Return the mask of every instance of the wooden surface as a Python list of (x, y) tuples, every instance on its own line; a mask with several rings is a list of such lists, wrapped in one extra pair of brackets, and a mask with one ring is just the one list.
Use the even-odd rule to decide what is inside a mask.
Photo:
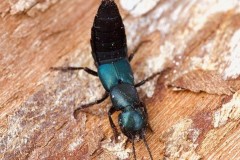
[[(122, 0), (116, 1), (124, 18), (130, 53), (142, 40), (152, 40), (141, 47), (132, 63), (136, 82), (140, 81), (158, 71), (170, 68), (159, 77), (141, 87), (138, 92), (147, 106), (150, 123), (155, 133), (147, 133), (147, 140), (153, 154), (154, 159), (236, 159), (240, 159), (240, 127), (240, 55), (240, 5), (238, 0), (210, 0), (181, 0), (177, 1), (173, 0), (139, 0), (133, 1)], [(112, 134), (107, 117), (107, 111), (110, 105), (109, 99), (105, 102), (82, 111), (75, 120), (72, 113), (79, 105), (93, 101), (101, 97), (104, 91), (98, 79), (83, 72), (51, 72), (49, 68), (55, 66), (87, 66), (94, 69), (89, 42), (91, 25), (100, 1), (96, 0), (87, 1), (83, 0), (75, 0), (71, 1), (63, 0), (17, 0), (13, 1), (1, 1), (0, 6), (0, 146), (0, 160), (29, 159), (131, 159), (132, 154), (131, 145), (126, 143), (126, 139), (122, 136), (116, 144), (112, 139)], [(137, 159), (150, 159), (142, 141), (136, 143)], [(117, 113), (113, 119), (117, 124)]]

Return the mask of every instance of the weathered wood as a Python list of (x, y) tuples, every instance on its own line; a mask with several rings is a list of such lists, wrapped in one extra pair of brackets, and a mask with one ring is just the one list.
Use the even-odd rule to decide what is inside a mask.
[[(240, 53), (240, 5), (238, 0), (227, 1), (167, 0), (140, 0), (136, 1), (120, 0), (118, 4), (123, 17), (128, 39), (129, 50), (133, 50), (139, 42), (147, 39), (152, 41), (143, 45), (134, 58), (132, 64), (137, 82), (159, 71), (169, 68), (159, 77), (147, 83), (139, 89), (140, 95), (147, 105), (150, 123), (155, 133), (147, 133), (147, 140), (153, 154), (154, 159), (239, 159), (240, 155), (239, 147), (240, 99)], [(92, 22), (100, 1), (96, 0), (91, 1), (77, 0), (73, 1), (61, 0), (17, 0), (0, 2), (0, 146), (0, 159), (12, 159), (127, 159), (131, 157), (131, 144), (126, 145), (126, 139), (122, 136), (118, 144), (112, 140), (113, 136), (107, 117), (107, 113), (110, 103), (109, 99), (105, 102), (85, 110), (78, 115), (77, 120), (73, 116), (73, 112), (79, 105), (93, 101), (101, 97), (104, 91), (98, 79), (83, 72), (50, 72), (49, 67), (66, 65), (79, 66), (87, 66), (94, 69), (89, 42)], [(136, 142), (137, 159), (148, 159), (148, 155), (143, 142)], [(117, 124), (117, 114), (113, 114), (114, 120)]]

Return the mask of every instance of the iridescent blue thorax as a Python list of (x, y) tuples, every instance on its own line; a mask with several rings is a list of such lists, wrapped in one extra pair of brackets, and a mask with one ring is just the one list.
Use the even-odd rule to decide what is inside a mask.
[(107, 91), (110, 91), (112, 88), (120, 83), (125, 83), (129, 84), (134, 85), (134, 79), (132, 70), (130, 65), (127, 59), (125, 58), (123, 58), (116, 61), (110, 62), (112, 63), (103, 64), (98, 66), (98, 74), (101, 81), (104, 87)]

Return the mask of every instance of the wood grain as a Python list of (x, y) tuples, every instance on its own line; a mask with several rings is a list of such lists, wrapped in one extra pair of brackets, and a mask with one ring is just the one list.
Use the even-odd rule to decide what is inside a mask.
[[(238, 0), (226, 1), (169, 0), (157, 1), (142, 0), (136, 1), (119, 0), (117, 3), (123, 16), (128, 39), (129, 53), (142, 41), (151, 40), (139, 49), (131, 64), (133, 68), (136, 83), (158, 71), (164, 71), (161, 76), (147, 83), (139, 89), (139, 94), (147, 106), (150, 123), (155, 133), (147, 132), (147, 140), (153, 154), (154, 159), (239, 159), (240, 155), (239, 147), (240, 101), (240, 59), (239, 55), (240, 27), (240, 8)], [(118, 143), (113, 141), (112, 132), (106, 115), (110, 105), (109, 99), (102, 103), (80, 112), (76, 120), (73, 116), (73, 111), (82, 104), (94, 101), (102, 96), (104, 91), (98, 79), (83, 72), (52, 72), (49, 68), (55, 66), (87, 66), (94, 69), (89, 42), (91, 25), (100, 1), (96, 0), (89, 1), (79, 0), (70, 1), (64, 0), (17, 0), (0, 2), (0, 146), (0, 158), (5, 160), (26, 159), (132, 159), (131, 144), (127, 144), (124, 136), (119, 137)], [(136, 143), (137, 159), (149, 159), (144, 143), (140, 141)], [(117, 114), (114, 114), (114, 120), (117, 124)]]

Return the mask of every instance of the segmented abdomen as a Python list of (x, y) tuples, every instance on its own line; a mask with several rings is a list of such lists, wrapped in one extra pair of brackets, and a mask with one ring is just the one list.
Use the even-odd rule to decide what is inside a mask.
[(91, 38), (92, 54), (94, 59), (97, 66), (103, 64), (110, 63), (116, 60), (123, 58), (127, 56), (127, 51), (126, 38), (124, 26), (118, 9), (116, 5), (113, 1), (105, 0), (103, 0), (99, 8), (93, 24)]

